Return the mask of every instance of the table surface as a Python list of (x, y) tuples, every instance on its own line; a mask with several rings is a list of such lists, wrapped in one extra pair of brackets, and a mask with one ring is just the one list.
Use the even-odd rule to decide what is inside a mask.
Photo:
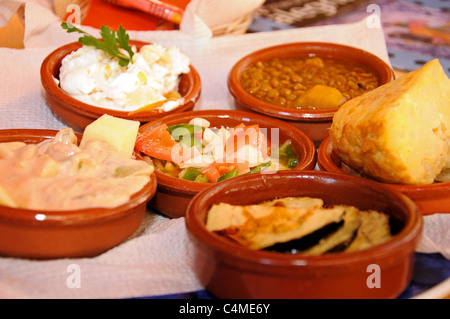
[[(450, 290), (450, 260), (445, 259), (441, 254), (428, 254), (416, 253), (415, 257), (412, 280), (409, 286), (397, 297), (400, 299), (420, 298), (435, 299), (450, 299), (450, 294), (446, 295)], [(206, 290), (202, 290), (193, 292), (172, 294), (160, 296), (146, 296), (140, 297), (146, 299), (215, 299), (216, 297), (211, 294)], [(443, 286), (440, 290), (438, 286)]]

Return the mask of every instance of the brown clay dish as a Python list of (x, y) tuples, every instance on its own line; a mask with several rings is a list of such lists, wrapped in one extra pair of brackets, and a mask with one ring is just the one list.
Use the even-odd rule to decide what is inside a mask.
[[(256, 124), (260, 124), (260, 128), (267, 128), (268, 138), (269, 142), (271, 138), (271, 128), (278, 128), (280, 145), (287, 139), (291, 139), (293, 147), (299, 160), (299, 164), (293, 169), (298, 170), (309, 170), (314, 168), (316, 163), (316, 149), (311, 139), (306, 136), (302, 131), (297, 128), (278, 120), (254, 113), (242, 111), (228, 110), (202, 110), (173, 114), (148, 123), (141, 126), (140, 131), (141, 132), (151, 129), (163, 123), (169, 125), (185, 123), (196, 117), (200, 117), (207, 120), (211, 123), (211, 127), (233, 127), (242, 123), (247, 125)], [(156, 193), (150, 202), (150, 206), (167, 216), (175, 218), (184, 216), (188, 204), (194, 195), (212, 185), (209, 183), (201, 183), (184, 180), (166, 175), (155, 170), (158, 183), (158, 188)]]
[[(66, 258), (91, 257), (102, 253), (124, 241), (137, 230), (143, 220), (147, 203), (156, 192), (156, 178), (153, 173), (150, 182), (140, 191), (132, 196), (129, 202), (120, 206), (111, 209), (107, 208), (96, 208), (68, 211), (47, 211), (20, 209), (0, 206), (0, 255), (14, 257), (37, 259)], [(27, 143), (39, 143), (45, 139), (52, 138), (58, 132), (53, 130), (23, 129), (0, 130), (0, 142), (21, 141)]]
[[(423, 224), (422, 217), (416, 205), (407, 197), (393, 189), (368, 180), (342, 174), (317, 171), (283, 171), (274, 175), (258, 176), (240, 176), (215, 185), (201, 192), (193, 198), (187, 209), (186, 222), (189, 236), (193, 240), (199, 268), (198, 278), (214, 296), (222, 298), (294, 298), (339, 299), (350, 298), (363, 299), (396, 298), (407, 287), (412, 277), (414, 253)], [(389, 215), (390, 223), (394, 237), (385, 243), (362, 251), (330, 254), (319, 256), (306, 256), (248, 249), (206, 229), (205, 222), (208, 211), (212, 205), (222, 202), (241, 205), (251, 204), (286, 196), (308, 196), (322, 198), (326, 204), (349, 204), (361, 209), (376, 209)], [(372, 265), (377, 266), (381, 275), (379, 288), (369, 288), (368, 282), (373, 272)]]
[[(414, 201), (421, 211), (423, 215), (427, 215), (437, 213), (450, 213), (450, 182), (435, 183), (427, 185), (411, 185), (391, 184), (378, 182), (403, 193)], [(357, 174), (347, 167), (333, 151), (329, 136), (320, 144), (318, 152), (318, 164), (321, 170), (349, 175)]]
[(325, 58), (330, 58), (346, 62), (351, 62), (368, 68), (374, 72), (379, 78), (379, 85), (389, 82), (395, 78), (392, 68), (380, 58), (364, 50), (348, 46), (330, 43), (312, 42), (306, 42), (302, 43), (292, 43), (274, 46), (256, 51), (240, 59), (233, 67), (230, 72), (228, 79), (228, 89), (235, 99), (235, 103), (238, 108), (245, 108), (270, 116), (281, 119), (300, 128), (318, 145), (328, 134), (328, 129), (331, 124), (332, 118), (337, 109), (312, 110), (296, 109), (288, 108), (264, 102), (252, 96), (244, 90), (240, 83), (241, 76), (246, 68), (261, 60), (266, 60), (273, 57), (308, 57), (315, 56)]
[[(199, 98), (201, 93), (201, 80), (199, 74), (191, 64), (189, 73), (181, 75), (178, 89), (181, 95), (184, 97), (185, 103), (172, 111), (162, 112), (156, 109), (130, 115), (124, 111), (110, 110), (90, 105), (82, 102), (66, 94), (58, 85), (54, 80), (59, 78), (59, 73), (62, 59), (67, 55), (81, 47), (81, 43), (75, 42), (63, 46), (50, 53), (43, 61), (40, 71), (42, 83), (48, 103), (55, 113), (59, 116), (71, 127), (75, 130), (82, 132), (86, 126), (102, 115), (107, 114), (117, 117), (144, 122), (148, 122), (154, 119), (170, 114), (187, 111), (192, 109)], [(130, 40), (130, 45), (135, 45), (138, 50), (147, 43)]]

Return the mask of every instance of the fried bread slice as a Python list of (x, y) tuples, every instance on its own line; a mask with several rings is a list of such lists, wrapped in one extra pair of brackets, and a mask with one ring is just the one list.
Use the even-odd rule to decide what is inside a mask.
[(209, 212), (206, 224), (206, 228), (211, 231), (219, 232), (223, 235), (236, 241), (243, 245), (253, 249), (263, 249), (271, 246), (277, 243), (281, 243), (307, 235), (331, 223), (337, 223), (341, 221), (345, 214), (345, 209), (341, 207), (311, 209), (279, 206), (249, 205), (241, 206), (222, 203), (213, 206)]
[(361, 224), (361, 211), (354, 207), (350, 206), (339, 206), (345, 210), (345, 214), (343, 218), (343, 225), (331, 234), (319, 240), (317, 244), (299, 253), (306, 255), (321, 255), (325, 253), (334, 252), (338, 252), (343, 250), (349, 246), (353, 241)]
[(382, 244), (392, 238), (392, 235), (389, 223), (389, 219), (387, 215), (376, 211), (371, 210), (367, 211), (361, 211), (361, 225), (359, 228), (355, 238), (349, 246), (344, 250), (347, 252), (356, 251), (366, 249), (376, 245)]

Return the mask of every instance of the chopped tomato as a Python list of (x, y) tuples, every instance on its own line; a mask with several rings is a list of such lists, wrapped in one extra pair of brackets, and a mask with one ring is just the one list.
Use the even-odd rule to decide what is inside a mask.
[[(249, 172), (249, 162), (242, 163), (236, 157), (235, 152), (243, 146), (248, 145), (261, 150), (264, 157), (270, 156), (267, 138), (261, 131), (257, 124), (247, 126), (242, 123), (233, 128), (230, 136), (225, 143), (225, 152), (223, 160), (215, 162), (209, 165), (202, 170), (202, 174), (206, 176), (210, 182), (216, 182), (222, 175), (236, 169), (239, 174)], [(154, 158), (177, 163), (187, 161), (195, 157), (199, 150), (193, 146), (190, 148), (184, 148), (171, 135), (166, 124), (162, 124), (153, 128), (138, 135), (135, 145), (136, 149)]]
[(173, 159), (173, 154), (181, 154), (182, 150), (181, 146), (175, 141), (167, 130), (167, 124), (162, 124), (150, 130), (148, 130), (138, 135), (135, 146), (138, 150), (150, 156), (163, 160), (172, 161)]
[(234, 128), (226, 142), (225, 149), (228, 154), (235, 152), (241, 147), (245, 145), (249, 145), (255, 148), (259, 148), (265, 158), (270, 155), (268, 143), (266, 136), (261, 132), (258, 124), (250, 125), (246, 126), (241, 124)]
[(258, 139), (259, 139), (259, 143), (262, 154), (264, 158), (266, 158), (270, 156), (271, 152), (270, 146), (270, 142), (268, 141), (266, 136), (260, 132)]
[(201, 173), (207, 177), (210, 182), (215, 183), (219, 178), (219, 177), (228, 172), (232, 170), (237, 169), (239, 173), (239, 174), (247, 172), (249, 169), (249, 167), (247, 163), (237, 163), (239, 162), (231, 163), (223, 163), (213, 162), (202, 170)]
[(214, 163), (202, 169), (201, 173), (206, 176), (209, 182), (215, 183), (221, 175), (219, 172), (219, 170), (213, 165)]

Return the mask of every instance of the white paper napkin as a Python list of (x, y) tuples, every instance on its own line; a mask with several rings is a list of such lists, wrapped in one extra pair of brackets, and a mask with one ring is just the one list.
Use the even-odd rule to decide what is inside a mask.
[(192, 243), (188, 241), (183, 218), (169, 220), (163, 217), (148, 213), (146, 222), (147, 227), (142, 234), (126, 242), (95, 258), (63, 259), (44, 261), (31, 261), (14, 258), (0, 258), (0, 298), (127, 298), (195, 291), (203, 288), (193, 272), (194, 262), (192, 254)]
[[(187, 236), (183, 218), (169, 219), (149, 211), (141, 229), (129, 240), (95, 258), (67, 259), (44, 261), (34, 261), (12, 258), (0, 258), (0, 298), (122, 298), (160, 295), (193, 291), (204, 288), (195, 275), (195, 265), (192, 253), (192, 245)], [(216, 21), (212, 19), (202, 20), (197, 13), (202, 12), (195, 6), (207, 2), (193, 0), (188, 9), (180, 31), (152, 31), (130, 32), (131, 39), (155, 42), (168, 46), (177, 46), (191, 58), (191, 62), (199, 72), (202, 79), (202, 95), (194, 109), (233, 109), (233, 99), (227, 88), (227, 76), (233, 64), (244, 55), (264, 47), (291, 42), (318, 41), (340, 43), (362, 48), (389, 62), (383, 32), (380, 28), (370, 28), (364, 19), (357, 23), (232, 36), (228, 37), (212, 37), (208, 24)], [(26, 1), (26, 25), (25, 50), (0, 48), (0, 129), (15, 128), (39, 128), (60, 129), (66, 126), (50, 109), (44, 97), (39, 74), (40, 65), (47, 54), (59, 46), (76, 40), (78, 36), (61, 30), (60, 24), (44, 0)], [(8, 7), (0, 7), (0, 16), (7, 17), (16, 4), (24, 1), (13, 0)], [(442, 247), (428, 245), (424, 250), (431, 252)], [(83, 28), (94, 34), (99, 31), (91, 28)], [(76, 271), (80, 276), (78, 282), (73, 278)], [(439, 222), (449, 225), (447, 218)]]
[(425, 221), (421, 239), (417, 248), (416, 251), (426, 253), (440, 253), (446, 258), (450, 260), (450, 218), (449, 214), (434, 214), (425, 216)]

